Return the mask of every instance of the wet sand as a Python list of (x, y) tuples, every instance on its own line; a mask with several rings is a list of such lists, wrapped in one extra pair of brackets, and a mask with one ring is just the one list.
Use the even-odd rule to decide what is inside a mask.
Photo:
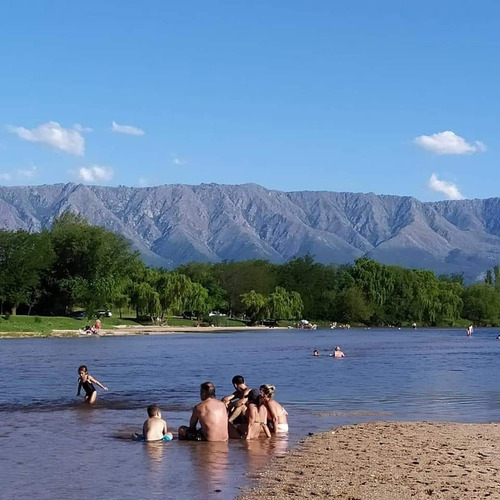
[(305, 498), (330, 498), (350, 500), (459, 499), (500, 498), (500, 423), (482, 424), (375, 422), (338, 428), (326, 433), (317, 434), (306, 439), (299, 449), (293, 450), (283, 458), (274, 460), (266, 471), (260, 473), (257, 487), (238, 496), (239, 500)]

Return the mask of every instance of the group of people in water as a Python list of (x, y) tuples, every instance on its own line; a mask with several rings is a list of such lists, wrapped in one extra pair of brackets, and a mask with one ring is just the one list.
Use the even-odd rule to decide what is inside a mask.
[[(231, 380), (235, 391), (220, 400), (216, 398), (215, 384), (208, 381), (201, 384), (200, 389), (200, 402), (193, 407), (189, 425), (178, 427), (178, 440), (205, 441), (226, 441), (230, 439), (244, 439), (249, 440), (256, 439), (262, 436), (269, 438), (274, 434), (288, 432), (287, 412), (283, 406), (274, 399), (275, 386), (266, 384), (261, 385), (259, 389), (253, 389), (247, 386), (243, 376), (237, 375)], [(160, 407), (156, 405), (151, 405), (147, 407), (148, 418), (143, 425), (142, 434), (134, 434), (134, 438), (141, 441), (170, 441), (175, 437), (168, 431), (167, 422), (163, 419)], [(79, 373), (77, 395), (80, 395), (82, 388), (85, 392), (85, 401), (90, 404), (94, 404), (97, 398), (96, 384), (107, 392), (108, 388), (88, 373), (87, 366), (83, 365), (78, 368)]]
[[(341, 346), (336, 346), (333, 352), (328, 356), (333, 357), (338, 359), (340, 358), (344, 358), (345, 356), (344, 351), (343, 353), (340, 347)], [(319, 354), (319, 350), (315, 349), (314, 348), (313, 355), (315, 357), (319, 357), (320, 353)]]

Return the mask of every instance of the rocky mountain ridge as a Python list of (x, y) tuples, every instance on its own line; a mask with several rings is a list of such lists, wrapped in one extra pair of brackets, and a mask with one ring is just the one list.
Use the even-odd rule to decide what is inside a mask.
[(412, 197), (319, 191), (284, 192), (266, 189), (255, 184), (233, 185), (202, 184), (197, 186), (183, 185), (167, 185), (145, 188), (92, 186), (68, 183), (64, 184), (18, 187), (0, 187), (0, 229), (38, 231), (51, 225), (54, 217), (68, 210), (81, 214), (92, 224), (101, 226), (124, 235), (142, 255), (148, 265), (171, 267), (190, 261), (244, 260), (254, 258), (280, 262), (311, 252), (322, 263), (348, 263), (364, 254), (384, 263), (432, 269), (439, 273), (463, 272), (470, 281), (500, 261), (500, 198), (430, 202), (421, 202)]

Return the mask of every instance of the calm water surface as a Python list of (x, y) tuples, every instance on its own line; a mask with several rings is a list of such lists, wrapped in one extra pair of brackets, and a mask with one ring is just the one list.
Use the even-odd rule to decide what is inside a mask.
[[(310, 432), (325, 430), (335, 425), (377, 420), (412, 420), (478, 422), (498, 421), (500, 413), (500, 390), (498, 380), (500, 341), (495, 340), (498, 331), (476, 330), (472, 338), (466, 338), (464, 330), (354, 330), (346, 331), (318, 330), (314, 332), (272, 330), (257, 332), (64, 339), (17, 339), (0, 341), (0, 498), (36, 497), (40, 499), (91, 498), (121, 499), (162, 498), (222, 499), (232, 498), (272, 456), (281, 456)], [(242, 373), (252, 388), (268, 382), (277, 386), (276, 398), (288, 409), (291, 429), (289, 438), (229, 443), (138, 443), (130, 439), (131, 432), (140, 431), (149, 403), (160, 403), (171, 431), (188, 422), (192, 406), (199, 401), (199, 384), (206, 380), (214, 381), (219, 398), (232, 391), (231, 377)], [(109, 392), (100, 391), (96, 407), (87, 407), (75, 396), (79, 364), (87, 364), (92, 375), (109, 387)], [(336, 360), (328, 356), (338, 344), (346, 354), (346, 359)], [(312, 350), (320, 349), (321, 357), (313, 358)]]

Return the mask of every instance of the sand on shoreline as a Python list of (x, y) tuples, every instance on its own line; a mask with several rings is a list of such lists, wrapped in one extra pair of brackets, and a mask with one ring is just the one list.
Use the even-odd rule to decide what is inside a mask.
[(72, 329), (60, 329), (53, 330), (51, 334), (44, 334), (37, 332), (0, 332), (0, 338), (19, 338), (42, 337), (81, 337), (104, 336), (120, 336), (143, 335), (164, 335), (182, 333), (213, 333), (235, 331), (255, 331), (275, 329), (276, 330), (287, 330), (287, 327), (245, 326), (239, 327), (193, 326), (153, 326), (131, 325), (119, 325), (112, 328), (102, 328), (98, 334), (89, 335), (78, 330)]
[(293, 450), (284, 457), (274, 459), (267, 470), (260, 472), (257, 487), (243, 493), (236, 498), (240, 500), (306, 498), (331, 498), (349, 500), (459, 499), (500, 498), (500, 423), (485, 424), (374, 422), (337, 428), (329, 432), (317, 434), (306, 439), (299, 449)]

